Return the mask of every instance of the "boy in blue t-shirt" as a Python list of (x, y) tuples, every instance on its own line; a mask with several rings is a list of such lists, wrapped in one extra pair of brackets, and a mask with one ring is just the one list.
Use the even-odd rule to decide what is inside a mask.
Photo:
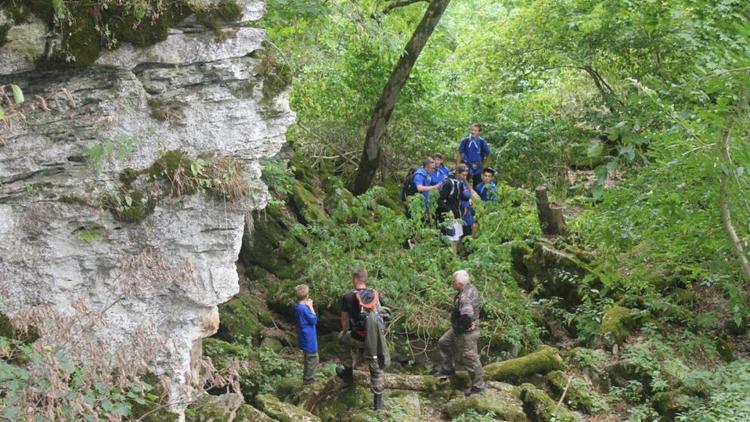
[(482, 171), (482, 175), (481, 177), (482, 181), (476, 185), (476, 192), (480, 197), (482, 201), (498, 202), (498, 194), (497, 187), (493, 181), (493, 179), (495, 172), (492, 168), (486, 168)]
[(303, 384), (309, 384), (314, 382), (315, 373), (318, 363), (318, 350), (316, 329), (317, 319), (312, 300), (309, 296), (309, 288), (306, 284), (302, 284), (295, 287), (295, 294), (298, 302), (295, 306), (295, 310), (297, 322), (298, 346), (303, 352), (304, 358), (303, 363), (304, 367), (303, 372)]
[(444, 156), (440, 153), (434, 153), (432, 156), (435, 166), (434, 170), (430, 174), (432, 184), (436, 185), (440, 183), (447, 178), (451, 171), (449, 168), (444, 165)]
[(481, 180), (481, 174), (483, 169), (489, 164), (491, 152), (488, 142), (480, 137), (482, 129), (480, 124), (476, 123), (471, 126), (471, 131), (469, 136), (460, 141), (456, 156), (456, 164), (464, 163), (470, 168), (470, 179), (474, 188)]

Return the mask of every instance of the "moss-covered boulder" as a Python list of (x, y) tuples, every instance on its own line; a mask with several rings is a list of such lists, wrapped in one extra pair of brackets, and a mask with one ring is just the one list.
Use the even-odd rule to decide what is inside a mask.
[(630, 309), (617, 305), (615, 305), (606, 310), (602, 318), (600, 329), (600, 334), (608, 346), (616, 345), (621, 346), (635, 327), (638, 319), (638, 314)]
[(515, 422), (525, 422), (527, 419), (524, 413), (523, 404), (519, 398), (521, 394), (517, 388), (507, 384), (503, 384), (498, 389), (496, 384), (492, 388), (488, 388), (484, 393), (467, 397), (462, 396), (451, 400), (445, 405), (444, 410), (448, 417), (453, 418), (457, 418), (472, 411), (482, 414), (490, 412), (494, 413), (500, 420)]
[(513, 274), (521, 287), (539, 297), (546, 298), (558, 298), (565, 307), (571, 310), (581, 304), (581, 298), (578, 292), (584, 276), (589, 273), (588, 256), (585, 252), (572, 247), (562, 249), (545, 241), (539, 241), (531, 246), (523, 244), (513, 246), (511, 251)]
[[(273, 420), (261, 412), (245, 404), (243, 398), (240, 394), (232, 393), (229, 393), (217, 396), (205, 394), (197, 398), (188, 408), (185, 413), (185, 418), (186, 422), (227, 422), (253, 420), (266, 421)], [(246, 415), (252, 415), (255, 419), (245, 419)]]
[(289, 279), (294, 277), (295, 271), (292, 254), (281, 246), (288, 237), (288, 231), (298, 222), (296, 217), (292, 211), (282, 203), (272, 202), (267, 206), (265, 210), (253, 212), (252, 219), (248, 218), (247, 233), (243, 240), (240, 256), (241, 261), (246, 267), (257, 266), (281, 278)]
[(252, 406), (247, 404), (243, 404), (236, 412), (235, 421), (239, 422), (241, 421), (264, 422), (274, 422), (275, 420), (256, 408)]
[(320, 200), (320, 196), (316, 196), (312, 191), (307, 189), (302, 183), (295, 183), (292, 186), (289, 198), (292, 206), (298, 216), (306, 223), (320, 222), (326, 220), (328, 216), (323, 205)]
[(557, 350), (551, 347), (546, 346), (534, 352), (518, 358), (490, 364), (484, 367), (485, 375), (485, 379), (518, 383), (535, 374), (545, 374), (551, 371), (564, 369), (565, 365)]
[[(574, 409), (590, 414), (608, 409), (606, 401), (598, 396), (593, 389), (582, 378), (567, 375), (561, 371), (551, 371), (547, 376), (547, 384), (551, 392), (558, 398), (565, 394), (564, 403)], [(568, 382), (569, 377), (573, 378)]]
[(336, 394), (328, 396), (324, 401), (319, 404), (317, 414), (322, 421), (335, 421), (342, 420), (342, 416), (356, 409), (363, 409), (372, 405), (373, 396), (369, 389), (359, 386), (352, 388), (345, 388), (341, 390)]
[(270, 394), (261, 394), (255, 397), (255, 401), (260, 409), (265, 413), (274, 419), (281, 422), (307, 422), (320, 421), (320, 418), (302, 408), (289, 403), (282, 402), (274, 396)]
[(391, 421), (408, 422), (420, 422), (432, 419), (429, 416), (422, 413), (422, 401), (419, 395), (413, 392), (397, 391), (386, 391), (384, 399), (385, 406), (382, 411), (377, 412), (368, 407), (372, 405), (371, 401), (366, 408), (362, 409), (350, 410), (343, 419), (352, 422)]
[(531, 420), (543, 422), (573, 422), (577, 420), (568, 409), (563, 405), (559, 405), (542, 390), (528, 383), (520, 385), (521, 391), (521, 398), (524, 410)]
[(669, 420), (673, 420), (680, 413), (687, 410), (690, 398), (679, 389), (678, 390), (666, 391), (654, 394), (652, 401), (652, 405), (657, 412)]

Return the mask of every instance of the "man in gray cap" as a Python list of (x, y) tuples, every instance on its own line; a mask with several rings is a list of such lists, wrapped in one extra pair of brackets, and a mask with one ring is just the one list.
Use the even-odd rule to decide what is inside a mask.
[[(451, 317), (451, 328), (438, 340), (438, 346), (442, 362), (434, 372), (435, 376), (449, 376), (455, 374), (455, 361), (462, 357), (466, 369), (471, 377), (472, 387), (464, 392), (468, 396), (481, 393), (487, 388), (483, 376), (483, 371), (478, 350), (478, 341), (480, 336), (479, 325), (479, 315), (481, 300), (479, 292), (474, 285), (469, 282), (469, 274), (464, 270), (460, 270), (453, 273), (453, 287), (457, 292), (454, 301)], [(454, 356), (455, 345), (459, 345), (456, 356)]]

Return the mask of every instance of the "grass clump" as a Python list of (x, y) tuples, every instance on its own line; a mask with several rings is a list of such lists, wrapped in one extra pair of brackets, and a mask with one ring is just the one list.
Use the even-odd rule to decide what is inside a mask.
[(233, 201), (239, 200), (247, 195), (249, 191), (249, 186), (243, 176), (241, 163), (230, 157), (192, 158), (180, 150), (166, 151), (146, 172), (150, 180), (156, 182), (161, 182), (169, 195), (173, 197), (203, 192), (217, 198)]

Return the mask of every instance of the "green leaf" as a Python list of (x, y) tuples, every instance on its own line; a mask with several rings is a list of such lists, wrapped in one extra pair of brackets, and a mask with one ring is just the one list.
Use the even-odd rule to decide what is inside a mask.
[(63, 0), (51, 0), (51, 4), (54, 12), (55, 17), (58, 19), (62, 19), (64, 16), (64, 9)]
[(24, 97), (23, 92), (20, 87), (12, 83), (11, 87), (13, 92), (14, 100), (15, 104), (20, 104), (24, 102), (25, 101)]
[(1, 105), (0, 108), (0, 119), (3, 119), (5, 115), (5, 111), (3, 107)]
[(591, 158), (600, 157), (604, 149), (604, 145), (600, 142), (595, 142), (588, 146), (586, 153), (587, 157)]
[(133, 200), (131, 196), (129, 195), (127, 195), (124, 197), (127, 207), (131, 207), (132, 205)]

